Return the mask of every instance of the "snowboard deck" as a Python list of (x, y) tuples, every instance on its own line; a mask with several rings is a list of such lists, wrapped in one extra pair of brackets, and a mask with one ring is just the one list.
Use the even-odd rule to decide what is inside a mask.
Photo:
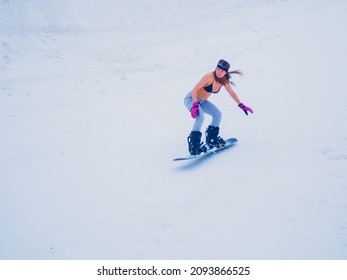
[(217, 148), (213, 148), (209, 149), (204, 153), (202, 153), (198, 155), (189, 155), (185, 157), (182, 157), (174, 158), (173, 161), (180, 161), (196, 159), (203, 158), (209, 155), (214, 154), (227, 148), (235, 144), (238, 140), (235, 138), (230, 138), (225, 140), (226, 144), (224, 146)]

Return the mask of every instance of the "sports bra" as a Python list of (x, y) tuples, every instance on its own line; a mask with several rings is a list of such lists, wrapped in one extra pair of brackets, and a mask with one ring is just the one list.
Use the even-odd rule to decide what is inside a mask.
[(221, 87), (217, 90), (219, 91), (214, 92), (212, 91), (213, 89), (213, 85), (214, 79), (213, 81), (210, 85), (203, 87), (205, 91), (211, 93), (211, 92), (215, 94), (219, 92), (221, 88)]

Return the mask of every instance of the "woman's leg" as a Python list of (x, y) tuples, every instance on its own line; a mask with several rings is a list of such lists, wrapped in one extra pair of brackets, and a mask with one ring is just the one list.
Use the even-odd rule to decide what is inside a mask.
[(207, 114), (212, 116), (212, 120), (211, 125), (209, 125), (205, 133), (206, 139), (206, 144), (207, 144), (209, 148), (225, 146), (225, 142), (219, 135), (219, 127), (221, 120), (222, 113), (221, 112), (215, 105), (208, 101), (207, 101), (201, 104), (202, 111), (203, 109), (206, 114)]
[[(201, 131), (202, 126), (204, 121), (204, 113), (202, 109), (201, 110), (202, 103), (205, 103), (205, 101), (201, 103), (200, 104), (199, 114), (195, 120), (192, 130), (193, 131)], [(190, 91), (185, 98), (184, 101), (184, 103), (187, 109), (190, 111), (193, 105), (192, 93)]]
[(200, 107), (203, 111), (205, 113), (211, 116), (212, 116), (211, 126), (215, 127), (219, 127), (219, 126), (221, 122), (222, 113), (221, 112), (214, 104), (209, 101), (205, 101), (200, 104)]

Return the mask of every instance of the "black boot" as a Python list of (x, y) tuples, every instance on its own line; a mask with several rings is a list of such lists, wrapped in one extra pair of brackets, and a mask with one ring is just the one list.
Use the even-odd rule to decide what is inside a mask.
[(207, 129), (205, 134), (206, 138), (206, 144), (207, 144), (209, 148), (217, 147), (221, 147), (225, 145), (226, 142), (219, 136), (218, 137), (219, 131), (219, 127), (215, 127), (210, 125)]
[(187, 137), (189, 153), (192, 155), (198, 155), (203, 152), (206, 152), (207, 150), (207, 149), (203, 142), (201, 142), (201, 138), (202, 134), (200, 131), (192, 131), (188, 137)]

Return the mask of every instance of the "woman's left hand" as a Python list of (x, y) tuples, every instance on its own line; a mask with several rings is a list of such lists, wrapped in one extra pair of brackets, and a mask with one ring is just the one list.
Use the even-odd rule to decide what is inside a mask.
[(253, 110), (249, 107), (246, 106), (242, 103), (241, 102), (238, 106), (244, 111), (247, 116), (249, 111), (250, 112), (253, 113)]

